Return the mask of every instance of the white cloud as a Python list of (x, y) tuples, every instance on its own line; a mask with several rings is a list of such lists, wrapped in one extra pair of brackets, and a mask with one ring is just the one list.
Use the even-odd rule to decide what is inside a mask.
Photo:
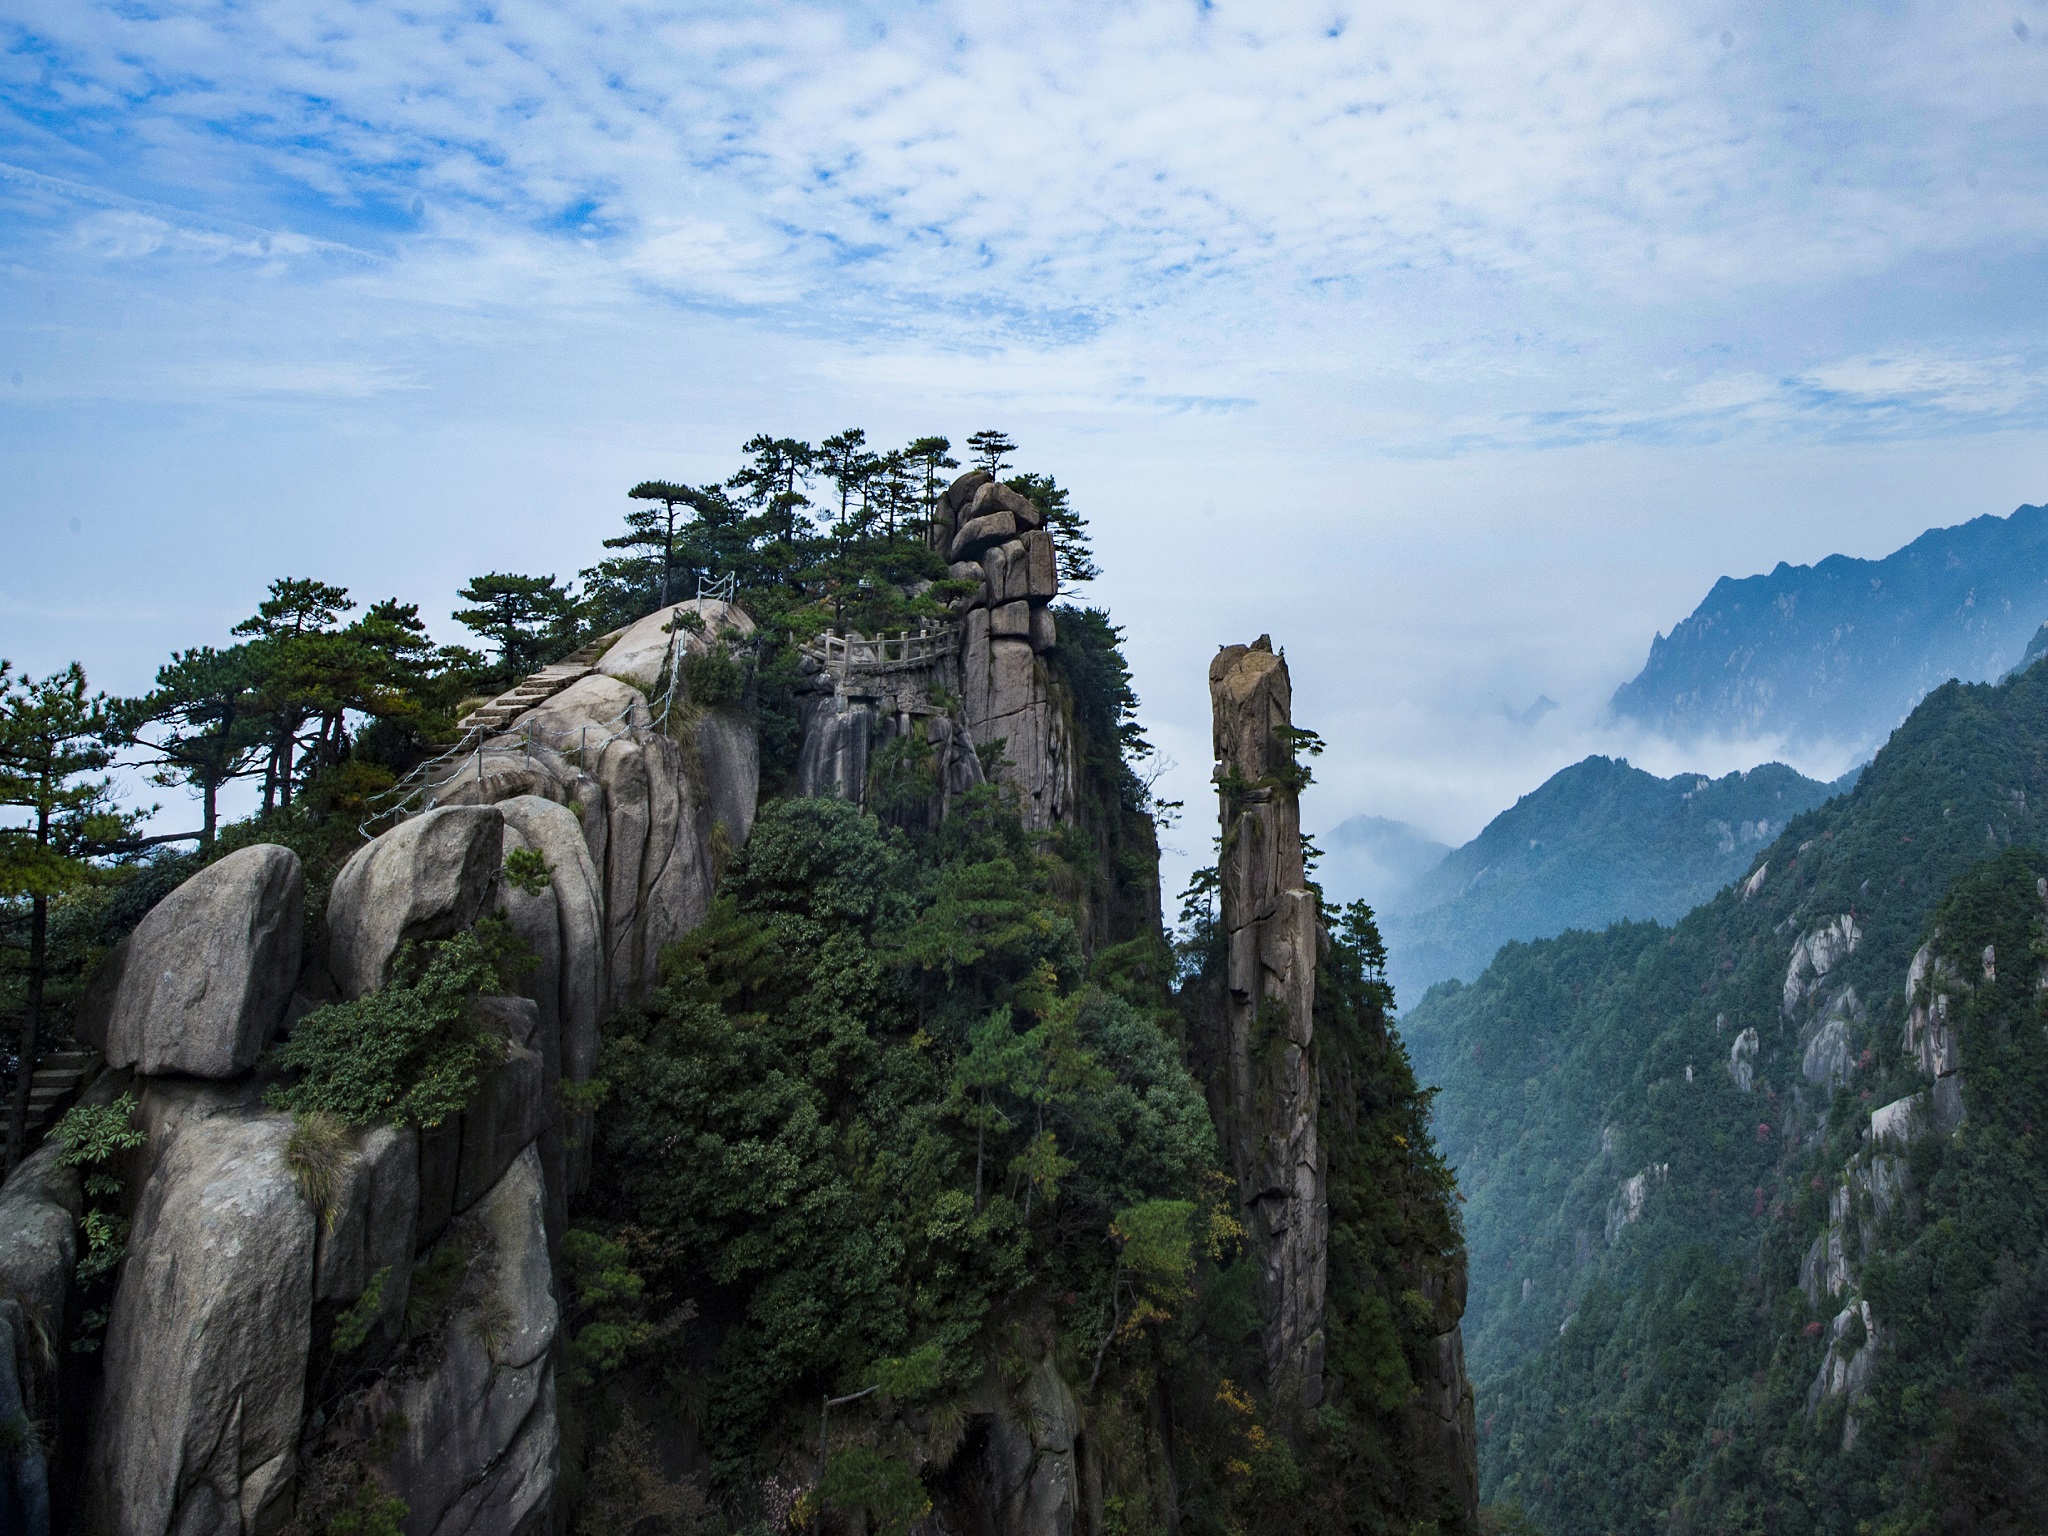
[[(1880, 555), (1923, 527), (2038, 499), (2048, 422), (2041, 252), (2048, 247), (2047, 47), (2016, 37), (2004, 2), (1791, 8), (1718, 0), (1688, 10), (1600, 0), (1478, 4), (982, 3), (643, 6), (187, 0), (0, 4), (0, 519), (30, 531), (14, 548), (52, 618), (22, 627), (37, 645), (143, 670), (105, 627), (62, 618), (124, 581), (121, 611), (156, 613), (141, 650), (211, 639), (272, 573), (319, 570), (444, 610), (474, 568), (576, 569), (643, 472), (708, 478), (751, 431), (962, 432), (997, 421), (1087, 501), (1156, 727), (1192, 805), (1182, 844), (1203, 846), (1208, 648), (1271, 628), (1296, 658), (1304, 706), (1333, 742), (1319, 793), (1332, 815), (1378, 810), (1456, 840), (1573, 755), (1620, 750), (1662, 771), (1733, 766), (1756, 742), (1683, 763), (1593, 724), (1609, 692), (1717, 577), (1842, 551)], [(50, 505), (98, 507), (92, 540), (48, 532)], [(1563, 706), (1524, 729), (1503, 718), (1543, 693)], [(89, 557), (94, 543), (133, 552), (118, 574)]]

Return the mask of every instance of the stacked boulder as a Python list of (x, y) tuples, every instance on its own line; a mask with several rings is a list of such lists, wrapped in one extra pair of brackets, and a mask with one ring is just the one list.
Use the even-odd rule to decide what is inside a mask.
[[(954, 481), (936, 504), (930, 538), (950, 558), (949, 577), (974, 586), (951, 604), (957, 624), (924, 635), (880, 642), (849, 634), (843, 659), (833, 664), (813, 654), (804, 661), (814, 694), (806, 699), (796, 791), (867, 803), (873, 753), (890, 739), (916, 732), (931, 749), (937, 793), (934, 814), (942, 818), (951, 799), (988, 776), (1013, 788), (1025, 826), (1037, 830), (1072, 821), (1077, 810), (1070, 707), (1043, 660), (1058, 642), (1050, 603), (1058, 592), (1056, 553), (1041, 511), (1031, 500), (978, 469)], [(907, 647), (914, 656), (900, 657), (891, 646)]]
[(1042, 658), (1056, 643), (1055, 621), (1048, 605), (1058, 593), (1056, 554), (1040, 510), (1028, 498), (979, 470), (955, 480), (940, 501), (934, 536), (945, 541), (952, 578), (980, 583), (967, 600), (959, 654), (963, 723), (996, 778), (1016, 788), (1026, 827), (1041, 829), (1072, 819), (1075, 788), (1069, 722)]
[[(559, 1441), (554, 1375), (559, 1318), (554, 1262), (570, 1199), (588, 1175), (589, 1124), (573, 1089), (596, 1071), (602, 1020), (651, 980), (660, 947), (702, 920), (720, 861), (751, 829), (758, 756), (752, 728), (737, 712), (691, 709), (674, 676), (684, 657), (751, 632), (744, 613), (707, 603), (685, 632), (672, 608), (624, 633), (596, 670), (546, 701), (544, 728), (522, 737), (519, 720), (436, 788), (436, 804), (361, 846), (338, 874), (311, 933), (301, 861), (282, 846), (247, 847), (213, 862), (162, 900), (102, 966), (76, 1027), (107, 1061), (83, 1102), (104, 1105), (131, 1094), (143, 1141), (119, 1171), (128, 1240), (105, 1324), (102, 1382), (80, 1444), (54, 1448), (77, 1475), (70, 1527), (93, 1536), (245, 1536), (274, 1531), (362, 1476), (406, 1502), (406, 1536), (510, 1536), (545, 1529), (551, 1517)], [(268, 1047), (313, 1008), (368, 996), (391, 983), (405, 945), (452, 937), (488, 914), (502, 918), (536, 957), (515, 995), (479, 999), (478, 1020), (505, 1044), (465, 1109), (436, 1125), (316, 1126), (266, 1104)], [(67, 1316), (90, 1200), (54, 1142), (25, 1159), (0, 1188), (0, 1417), (56, 1418), (57, 1364), (81, 1320)], [(0, 1478), (0, 1526), (39, 1534), (52, 1526), (51, 1468), (32, 1446)]]

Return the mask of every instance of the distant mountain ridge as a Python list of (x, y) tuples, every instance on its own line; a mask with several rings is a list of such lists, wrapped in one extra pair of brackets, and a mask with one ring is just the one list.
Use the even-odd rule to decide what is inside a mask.
[(1720, 579), (1690, 616), (1653, 642), (1643, 671), (1616, 691), (1611, 710), (1674, 737), (1775, 735), (1791, 743), (1833, 741), (1855, 749), (1874, 748), (1930, 690), (1953, 676), (1967, 682), (1996, 679), (2015, 666), (2048, 613), (2048, 506), (2022, 505), (2006, 518), (1984, 515), (1956, 526), (1932, 529), (1880, 561), (1833, 555), (1809, 567), (1781, 563), (1767, 575)]
[(1551, 937), (1572, 928), (1599, 929), (1626, 918), (1672, 921), (1737, 877), (1789, 819), (1826, 801), (1837, 789), (1776, 762), (1716, 779), (1690, 773), (1665, 780), (1618, 759), (1595, 755), (1561, 770), (1488, 824), (1477, 837), (1410, 882), (1398, 907), (1381, 918), (1398, 1000), (1409, 1007), (1436, 981), (1476, 977), (1504, 942)]

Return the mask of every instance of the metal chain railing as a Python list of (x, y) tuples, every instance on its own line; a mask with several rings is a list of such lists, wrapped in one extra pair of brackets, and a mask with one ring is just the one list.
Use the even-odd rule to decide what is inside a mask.
[[(688, 631), (674, 621), (662, 670), (668, 680), (657, 710), (644, 696), (635, 696), (619, 714), (607, 720), (579, 726), (572, 732), (542, 732), (530, 723), (499, 729), (487, 726), (471, 727), (455, 745), (411, 770), (398, 784), (377, 798), (386, 801), (358, 825), (365, 839), (376, 837), (378, 824), (396, 822), (415, 808), (422, 811), (434, 808), (434, 794), (468, 773), (466, 767), (436, 777), (436, 769), (475, 753), (479, 785), (485, 780), (487, 756), (531, 756), (536, 749), (551, 750), (566, 756), (573, 742), (579, 770), (594, 776), (612, 742), (665, 733), (681, 686), (683, 649)], [(589, 735), (594, 731), (605, 732), (594, 763), (589, 758)], [(633, 718), (638, 712), (647, 715), (644, 725)]]

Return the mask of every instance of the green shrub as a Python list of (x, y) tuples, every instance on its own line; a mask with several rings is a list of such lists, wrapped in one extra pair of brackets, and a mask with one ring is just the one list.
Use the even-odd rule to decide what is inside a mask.
[(382, 1310), (384, 1289), (392, 1268), (387, 1264), (372, 1275), (361, 1296), (337, 1317), (330, 1336), (330, 1346), (334, 1354), (343, 1355), (352, 1353), (366, 1342)]
[(931, 1512), (931, 1502), (914, 1470), (905, 1461), (856, 1444), (833, 1455), (818, 1491), (824, 1506), (848, 1513), (864, 1513), (870, 1528), (884, 1536), (906, 1536), (912, 1524)]
[(552, 871), (543, 854), (536, 849), (520, 848), (506, 854), (503, 869), (506, 881), (528, 895), (537, 895), (551, 885)]
[(269, 1103), (303, 1113), (322, 1110), (353, 1126), (382, 1121), (432, 1127), (469, 1106), (485, 1068), (504, 1058), (505, 1040), (476, 1017), (472, 1004), (483, 994), (506, 990), (514, 970), (532, 962), (530, 952), (501, 919), (487, 919), (449, 940), (401, 949), (393, 982), (379, 992), (351, 1002), (328, 1005), (308, 1015), (272, 1054), (273, 1065), (297, 1076), (269, 1091)]
[(717, 707), (738, 703), (744, 695), (746, 678), (744, 668), (723, 644), (714, 644), (702, 653), (689, 656), (683, 664), (685, 694), (691, 703), (701, 707)]
[(121, 1186), (111, 1169), (126, 1152), (144, 1145), (148, 1136), (132, 1124), (137, 1105), (132, 1093), (126, 1093), (105, 1105), (78, 1104), (69, 1109), (52, 1132), (63, 1148), (58, 1161), (81, 1170), (85, 1194), (90, 1198), (118, 1197)]

